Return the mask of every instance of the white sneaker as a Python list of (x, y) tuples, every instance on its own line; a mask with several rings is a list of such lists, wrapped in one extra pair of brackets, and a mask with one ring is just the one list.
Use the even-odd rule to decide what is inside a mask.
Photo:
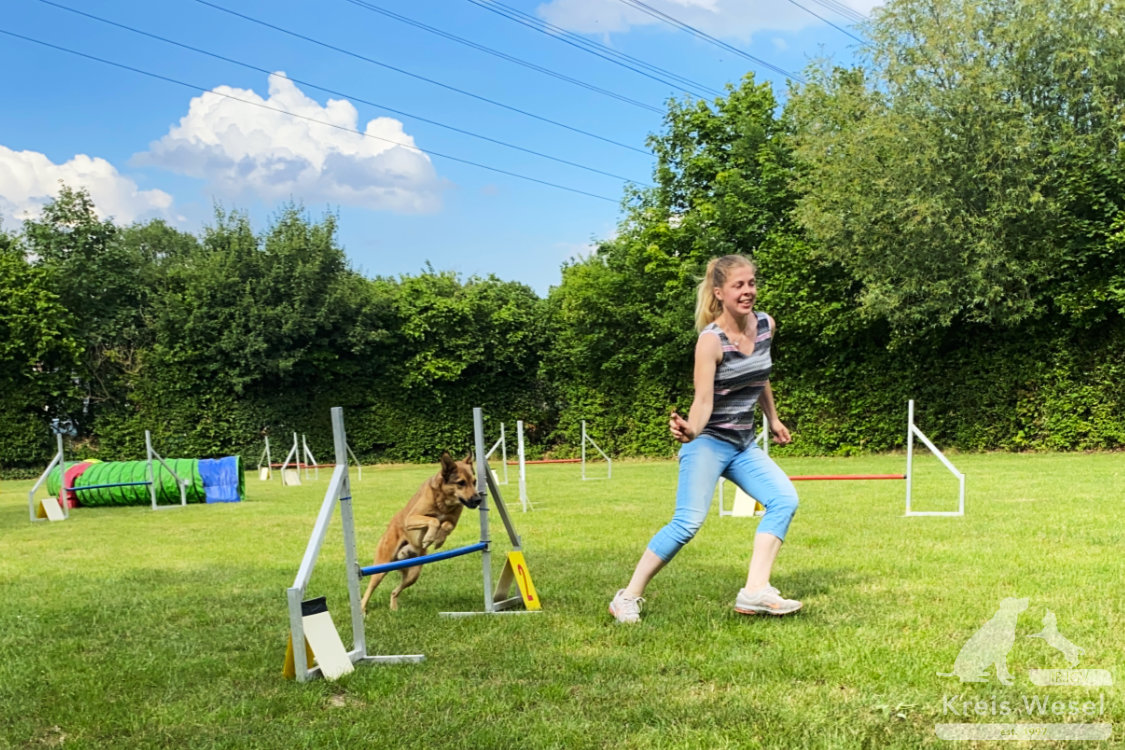
[(609, 613), (620, 623), (634, 623), (639, 622), (641, 607), (645, 600), (643, 597), (633, 597), (626, 595), (625, 589), (621, 589), (617, 593), (609, 605)]
[(754, 592), (748, 591), (744, 588), (739, 591), (735, 603), (735, 611), (740, 614), (752, 615), (757, 614), (765, 614), (780, 616), (793, 613), (801, 609), (803, 605), (800, 601), (783, 598), (775, 587), (768, 586)]

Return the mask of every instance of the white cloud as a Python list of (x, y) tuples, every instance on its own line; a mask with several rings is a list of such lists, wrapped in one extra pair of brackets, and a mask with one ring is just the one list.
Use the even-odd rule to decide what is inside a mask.
[[(823, 23), (807, 11), (782, 0), (646, 0), (646, 5), (717, 37), (747, 41), (754, 32), (765, 30), (780, 31), (796, 31)], [(637, 8), (615, 0), (550, 0), (538, 7), (538, 14), (548, 21), (571, 31), (583, 33), (610, 33), (625, 32), (634, 27), (658, 25), (672, 32), (672, 27)], [(865, 15), (870, 15), (873, 8), (882, 4), (882, 0), (842, 0), (843, 4)], [(819, 5), (810, 5), (809, 9), (841, 26), (847, 23), (845, 19)]]
[[(360, 134), (357, 109), (347, 100), (329, 100), (323, 107), (305, 94), (281, 72), (269, 77), (269, 97), (265, 100), (253, 91), (222, 86), (192, 99), (187, 113), (164, 137), (150, 145), (150, 150), (134, 157), (137, 163), (157, 166), (207, 181), (214, 191), (231, 196), (248, 193), (269, 200), (293, 198), (309, 203), (330, 202), (405, 213), (433, 212), (440, 208), (445, 181), (438, 177), (428, 156), (417, 148), (398, 120), (382, 117), (370, 120)], [(254, 102), (263, 106), (252, 106), (228, 97)], [(332, 123), (333, 128), (310, 120)]]
[(61, 164), (55, 164), (44, 154), (32, 151), (14, 151), (0, 145), (0, 217), (21, 221), (38, 217), (43, 206), (58, 195), (61, 182), (74, 189), (83, 188), (89, 193), (100, 218), (112, 217), (118, 224), (128, 224), (141, 218), (168, 217), (173, 197), (160, 190), (141, 190), (133, 180), (119, 173), (115, 167), (104, 159), (80, 154)]

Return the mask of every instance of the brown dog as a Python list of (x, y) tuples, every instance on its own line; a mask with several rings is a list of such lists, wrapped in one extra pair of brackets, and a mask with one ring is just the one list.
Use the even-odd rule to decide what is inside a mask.
[[(447, 451), (442, 453), (440, 471), (424, 483), (402, 510), (395, 515), (377, 545), (374, 560), (375, 565), (425, 555), (429, 549), (439, 549), (456, 526), (464, 507), (476, 509), (483, 499), (477, 492), (475, 471), (470, 456), (455, 462)], [(397, 597), (403, 590), (416, 582), (421, 572), (421, 565), (402, 569), (402, 582), (391, 592), (389, 609), (398, 610)], [(364, 611), (373, 592), (387, 573), (373, 574), (360, 604)]]

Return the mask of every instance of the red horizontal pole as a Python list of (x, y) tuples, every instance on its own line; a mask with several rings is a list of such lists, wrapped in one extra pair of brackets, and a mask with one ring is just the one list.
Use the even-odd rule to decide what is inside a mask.
[[(530, 460), (524, 461), (525, 465), (530, 464), (542, 464), (565, 463), (579, 463), (583, 460), (580, 458), (572, 458), (570, 459), (550, 459)], [(508, 465), (518, 465), (519, 461), (507, 461)]]
[(790, 481), (840, 480), (903, 480), (907, 477), (902, 474), (852, 474), (848, 475), (811, 475), (789, 476)]

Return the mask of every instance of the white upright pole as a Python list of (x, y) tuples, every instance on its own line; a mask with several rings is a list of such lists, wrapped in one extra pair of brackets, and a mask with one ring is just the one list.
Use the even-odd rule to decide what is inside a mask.
[(60, 479), (60, 491), (59, 500), (65, 520), (69, 518), (69, 502), (66, 495), (65, 485), (66, 471), (66, 463), (64, 449), (64, 435), (60, 432), (57, 436), (57, 453), (59, 461)]
[[(480, 520), (480, 542), (489, 544), (490, 540), (488, 512), (488, 505), (489, 493), (487, 483), (488, 464), (486, 459), (483, 432), (483, 423), (482, 408), (474, 407), (473, 412), (474, 434), (474, 446), (477, 464), (477, 494), (482, 498), (479, 506)], [(490, 549), (486, 545), (482, 551), (482, 565), (484, 605), (484, 611), (490, 613), (494, 611), (494, 604), (492, 595)]]
[(526, 489), (525, 454), (524, 445), (523, 424), (522, 420), (517, 420), (517, 427), (518, 470), (518, 477), (519, 495), (523, 511), (526, 512), (528, 507), (528, 499)]
[(906, 513), (908, 516), (911, 512), (912, 472), (912, 460), (914, 429), (914, 402), (911, 398), (908, 402), (907, 454), (906, 465)]
[(153, 451), (150, 430), (145, 430), (146, 452), (146, 472), (149, 483), (152, 509), (156, 510), (158, 505), (157, 501), (156, 482), (156, 478), (153, 463)]
[(762, 421), (763, 449), (766, 455), (769, 456), (770, 438), (768, 420), (763, 410), (762, 415)]
[(57, 454), (59, 463), (60, 479), (60, 488), (59, 501), (65, 518), (69, 518), (69, 502), (66, 495), (65, 483), (66, 479), (66, 463), (64, 449), (64, 438), (61, 430), (57, 435)]
[(272, 479), (272, 460), (268, 435), (264, 436), (265, 446), (265, 455), (267, 471), (266, 474), (266, 479), (268, 480)]
[(581, 476), (584, 481), (586, 478), (586, 421), (582, 419), (581, 424)]
[[(364, 614), (361, 607), (359, 572), (354, 523), (354, 516), (349, 477), (347, 469), (348, 451), (342, 407), (331, 407), (331, 421), (332, 421), (336, 467), (333, 474), (341, 478), (338, 487), (339, 505), (344, 539), (346, 575), (350, 606), (353, 637), (353, 648), (359, 659), (367, 656), (365, 635)], [(343, 471), (338, 471), (338, 467), (343, 467)], [(295, 644), (294, 651), (300, 647)]]
[(502, 463), (504, 478), (504, 484), (507, 485), (509, 480), (507, 465), (505, 427), (503, 422), (500, 423), (500, 435), (502, 459)]

